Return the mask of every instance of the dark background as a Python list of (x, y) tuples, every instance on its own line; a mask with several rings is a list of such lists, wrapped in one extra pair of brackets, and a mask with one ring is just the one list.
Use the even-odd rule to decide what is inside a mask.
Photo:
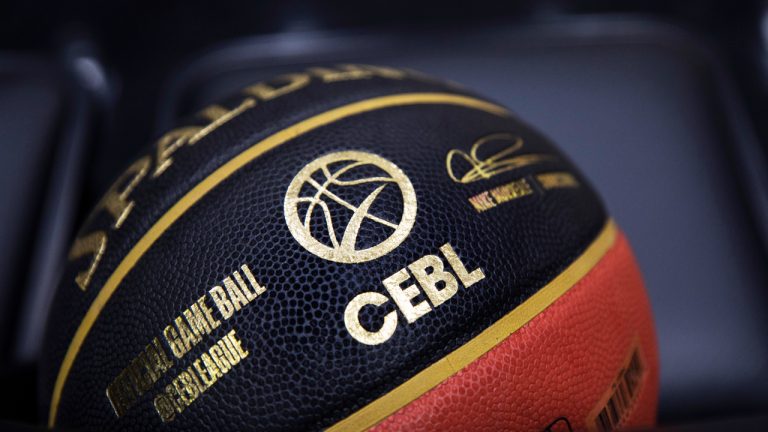
[[(284, 33), (318, 31), (350, 32), (381, 31), (395, 34), (410, 31), (426, 31), (460, 33), (465, 29), (563, 21), (586, 16), (645, 16), (669, 22), (691, 31), (716, 50), (722, 61), (732, 72), (762, 142), (768, 138), (768, 68), (768, 6), (764, 0), (725, 1), (719, 0), (584, 0), (580, 1), (546, 0), (473, 1), (469, 2), (380, 0), (358, 1), (309, 1), (287, 0), (275, 2), (259, 1), (170, 1), (166, 2), (128, 1), (93, 2), (83, 0), (66, 2), (7, 1), (0, 5), (0, 49), (13, 52), (43, 53), (57, 59), (55, 66), (68, 68), (67, 58), (84, 52), (101, 61), (110, 83), (97, 95), (106, 106), (108, 132), (98, 138), (109, 143), (110, 156), (94, 155), (100, 162), (90, 166), (87, 175), (96, 176), (98, 185), (106, 185), (121, 166), (159, 131), (153, 129), (163, 90), (176, 70), (199, 54), (235, 38)], [(86, 204), (98, 198), (100, 191), (86, 191)]]
[[(702, 135), (716, 129), (719, 143), (732, 148), (746, 129), (753, 139), (750, 156), (728, 159), (728, 170), (712, 173), (722, 177), (723, 194), (736, 197), (736, 201), (757, 210), (739, 221), (739, 235), (759, 238), (747, 246), (741, 239), (731, 242), (736, 251), (717, 250), (725, 268), (729, 258), (745, 256), (765, 264), (765, 224), (760, 208), (766, 201), (760, 180), (765, 177), (762, 158), (768, 134), (768, 1), (515, 1), (427, 2), (377, 1), (183, 2), (3, 2), (0, 6), (0, 193), (0, 221), (7, 231), (0, 230), (0, 316), (0, 392), (14, 401), (0, 405), (0, 419), (33, 423), (37, 421), (36, 360), (45, 314), (45, 295), (55, 287), (58, 265), (76, 228), (119, 171), (167, 125), (170, 108), (191, 111), (195, 106), (172, 106), (168, 92), (193, 60), (212, 53), (224, 52), (234, 39), (263, 51), (259, 61), (290, 67), (307, 47), (268, 47), (263, 38), (279, 35), (300, 35), (292, 40), (337, 40), (342, 44), (370, 34), (400, 37), (419, 33), (422, 41), (482, 32), (529, 36), (525, 29), (536, 28), (535, 32), (557, 34), (558, 40), (580, 38), (572, 23), (611, 23), (635, 20), (669, 24), (706, 50), (705, 58), (717, 65), (716, 71), (705, 71), (691, 91), (704, 94), (700, 99), (675, 94), (678, 85), (670, 82), (668, 108), (689, 103), (713, 105), (711, 119), (697, 116), (698, 123), (724, 123), (702, 126)], [(707, 385), (706, 377), (688, 389), (692, 401), (707, 399), (707, 403), (687, 402), (684, 391), (662, 400), (661, 421), (670, 424), (764, 414), (767, 401), (730, 397), (719, 388)], [(753, 285), (743, 301), (764, 305), (763, 273), (732, 283)], [(589, 161), (577, 160), (594, 179), (612, 206), (610, 186), (601, 187), (601, 172), (592, 172)], [(197, 95), (183, 89), (193, 105), (215, 91), (207, 87)], [(729, 98), (707, 93), (724, 82), (729, 89)], [(676, 256), (668, 266), (693, 266), (696, 261)], [(631, 226), (627, 228), (643, 263), (643, 240), (633, 238)], [(677, 171), (695, 177), (700, 167), (693, 165)], [(749, 351), (728, 353), (736, 359), (756, 355)], [(758, 172), (736, 182), (742, 170)], [(651, 281), (659, 270), (643, 268)], [(691, 320), (680, 310), (681, 327)], [(544, 130), (557, 136), (558, 123)], [(720, 227), (711, 237), (733, 231)], [(619, 215), (632, 207), (613, 209)], [(660, 300), (652, 294), (657, 313)], [(735, 339), (744, 329), (733, 328)], [(535, 109), (527, 117), (537, 120)], [(676, 105), (675, 97), (686, 101)]]

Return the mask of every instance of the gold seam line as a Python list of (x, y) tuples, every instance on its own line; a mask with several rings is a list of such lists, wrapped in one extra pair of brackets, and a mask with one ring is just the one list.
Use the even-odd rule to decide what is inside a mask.
[(445, 93), (406, 93), (373, 98), (349, 104), (324, 112), (292, 125), (253, 145), (227, 162), (209, 175), (186, 194), (175, 204), (151, 227), (122, 260), (103, 286), (88, 310), (77, 330), (70, 344), (60, 367), (54, 387), (49, 413), (48, 426), (53, 427), (55, 423), (58, 407), (65, 382), (79, 350), (95, 321), (108, 301), (123, 279), (142, 256), (167, 229), (193, 205), (219, 184), (239, 169), (264, 153), (310, 131), (353, 115), (390, 107), (421, 104), (444, 104), (461, 106), (484, 111), (499, 116), (512, 115), (503, 107), (471, 97)]
[(420, 372), (397, 387), (326, 430), (326, 432), (345, 431), (361, 431), (369, 429), (444, 381), (493, 348), (536, 316), (553, 303), (584, 277), (601, 259), (614, 243), (617, 231), (614, 221), (609, 219), (600, 233), (585, 251), (561, 273), (532, 296), (477, 336)]

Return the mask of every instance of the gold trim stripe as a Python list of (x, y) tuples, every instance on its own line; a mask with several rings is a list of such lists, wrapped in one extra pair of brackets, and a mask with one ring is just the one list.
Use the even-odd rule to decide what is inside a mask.
[(546, 285), (516, 308), (468, 342), (420, 372), (391, 391), (329, 428), (326, 432), (345, 431), (360, 431), (367, 430), (438, 385), (489, 351), (540, 313), (564, 294), (588, 273), (601, 259), (614, 243), (617, 230), (615, 223), (610, 218), (601, 232), (585, 251), (561, 273)]
[(85, 315), (70, 344), (60, 367), (52, 394), (48, 423), (49, 428), (54, 426), (63, 389), (72, 366), (85, 339), (107, 302), (125, 277), (143, 255), (166, 230), (190, 208), (210, 191), (242, 167), (266, 152), (310, 131), (354, 115), (390, 107), (421, 104), (443, 104), (454, 105), (476, 109), (500, 116), (510, 116), (509, 112), (503, 107), (471, 97), (445, 93), (408, 93), (373, 98), (345, 105), (322, 113), (292, 125), (253, 145), (220, 167), (189, 191), (175, 204), (148, 230), (123, 259), (101, 289)]

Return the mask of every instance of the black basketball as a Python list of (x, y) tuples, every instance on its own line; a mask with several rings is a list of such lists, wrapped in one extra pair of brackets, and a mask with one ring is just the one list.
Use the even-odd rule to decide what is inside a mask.
[(359, 65), (310, 68), (251, 85), (229, 99), (205, 108), (186, 123), (160, 137), (121, 174), (86, 221), (73, 244), (52, 310), (42, 368), (43, 404), (49, 409), (48, 425), (96, 430), (358, 430), (365, 429), (542, 430), (561, 427), (598, 430), (653, 424), (657, 397), (657, 355), (649, 306), (631, 250), (585, 178), (547, 139), (498, 105), (461, 88), (409, 70)]

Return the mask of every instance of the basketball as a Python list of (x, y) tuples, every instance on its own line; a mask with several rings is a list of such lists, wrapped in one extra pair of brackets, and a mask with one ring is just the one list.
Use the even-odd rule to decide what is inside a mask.
[(49, 427), (81, 427), (87, 430), (248, 430), (601, 431), (654, 425), (658, 395), (658, 357), (650, 304), (630, 244), (586, 178), (549, 139), (506, 108), (463, 87), (412, 70), (393, 67), (347, 64), (304, 68), (249, 85), (227, 99), (205, 107), (158, 138), (126, 166), (85, 221), (72, 244), (52, 308), (41, 367), (41, 396)]

